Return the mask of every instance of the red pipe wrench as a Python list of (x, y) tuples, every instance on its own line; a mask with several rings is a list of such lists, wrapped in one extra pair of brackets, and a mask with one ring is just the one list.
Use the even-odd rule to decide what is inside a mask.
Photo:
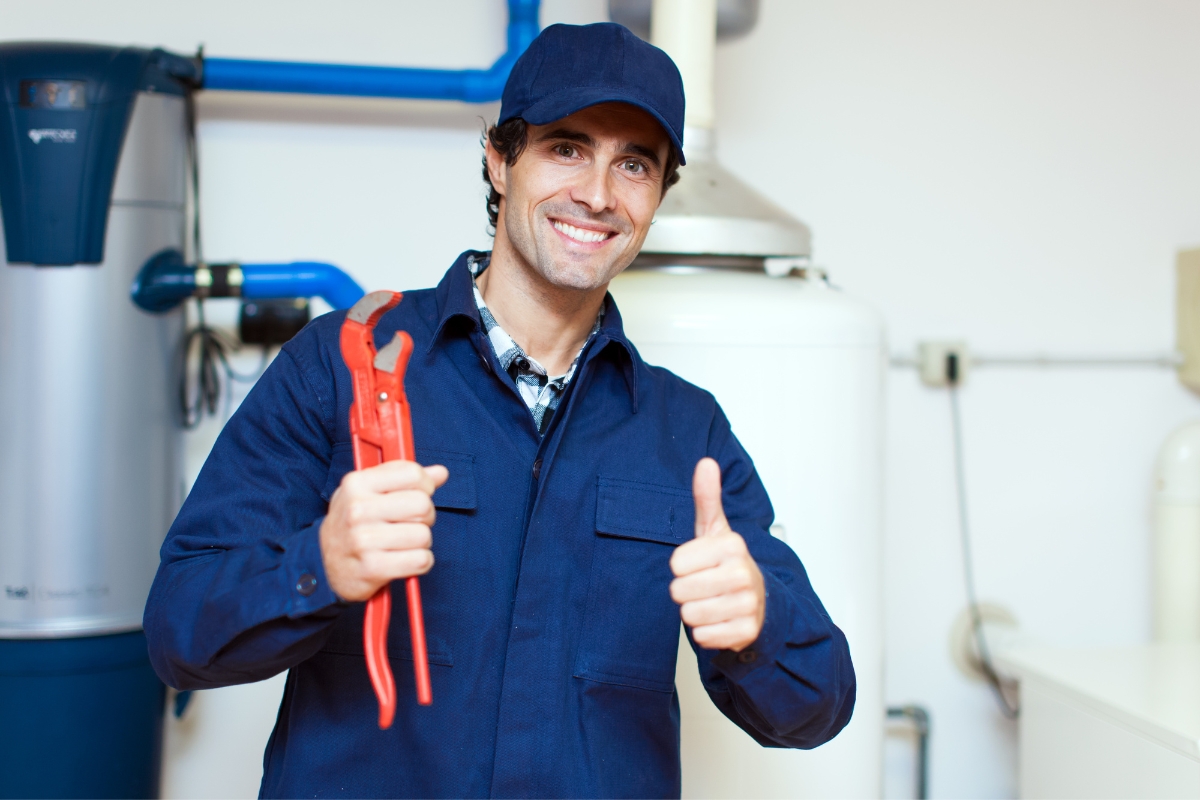
[[(350, 428), (356, 470), (360, 470), (392, 460), (415, 460), (409, 405), (403, 389), (404, 374), (414, 345), (407, 332), (399, 331), (388, 345), (376, 352), (373, 331), (380, 318), (400, 302), (402, 294), (389, 291), (376, 291), (364, 296), (348, 312), (340, 332), (340, 350), (352, 376), (353, 400), (350, 410)], [(392, 725), (396, 706), (396, 689), (387, 654), (387, 642), (391, 608), (390, 586), (384, 586), (367, 601), (364, 619), (364, 647), (367, 669), (380, 706), (379, 727), (385, 730)], [(431, 705), (432, 697), (423, 616), (418, 578), (413, 576), (406, 579), (407, 598), (418, 704)]]

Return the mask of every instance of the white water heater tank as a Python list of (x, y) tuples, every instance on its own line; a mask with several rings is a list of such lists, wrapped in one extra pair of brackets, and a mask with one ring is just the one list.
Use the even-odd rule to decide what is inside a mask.
[(852, 721), (832, 742), (810, 751), (763, 748), (716, 710), (700, 683), (694, 655), (683, 638), (676, 681), (681, 709), (683, 798), (796, 798), (879, 797), (882, 791), (882, 746), (884, 711), (881, 539), (883, 384), (886, 354), (882, 318), (869, 307), (830, 287), (817, 269), (771, 278), (762, 269), (671, 266), (629, 269), (610, 284), (628, 335), (645, 360), (712, 392), (728, 416), (734, 432), (753, 459), (776, 510), (774, 534), (785, 540), (802, 559), (815, 590), (848, 639), (857, 677), (857, 700)]
[(1157, 642), (1178, 643), (1200, 643), (1200, 422), (1191, 422), (1173, 431), (1160, 449), (1155, 470), (1154, 501), (1154, 637)]

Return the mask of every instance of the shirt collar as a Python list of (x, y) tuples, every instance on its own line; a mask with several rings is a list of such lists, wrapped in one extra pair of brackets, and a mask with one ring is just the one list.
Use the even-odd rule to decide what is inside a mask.
[[(441, 337), (448, 323), (457, 316), (469, 320), (476, 331), (482, 331), (483, 327), (474, 297), (474, 282), (468, 267), (468, 257), (480, 260), (491, 257), (490, 251), (467, 250), (460, 254), (436, 288), (435, 295), (439, 311), (439, 318), (427, 351), (431, 351)], [(630, 393), (633, 412), (638, 411), (638, 371), (642, 362), (636, 349), (625, 336), (620, 313), (610, 293), (605, 295), (602, 323), (579, 367), (615, 346), (621, 354), (622, 370)]]

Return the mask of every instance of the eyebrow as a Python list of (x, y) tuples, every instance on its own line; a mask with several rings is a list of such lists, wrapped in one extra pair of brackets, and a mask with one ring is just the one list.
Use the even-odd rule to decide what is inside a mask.
[[(551, 140), (561, 140), (574, 142), (592, 148), (596, 147), (596, 141), (586, 133), (566, 128), (556, 128), (538, 137), (538, 141)], [(646, 146), (630, 142), (622, 145), (621, 152), (640, 156), (648, 160), (657, 168), (662, 168), (661, 160), (655, 151)]]

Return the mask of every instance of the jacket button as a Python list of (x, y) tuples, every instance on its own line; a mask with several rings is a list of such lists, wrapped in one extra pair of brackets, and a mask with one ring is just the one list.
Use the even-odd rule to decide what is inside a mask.
[(542, 459), (537, 459), (533, 464), (532, 471), (532, 475), (535, 480), (539, 478), (542, 464)]
[(302, 595), (307, 597), (313, 594), (317, 586), (317, 579), (312, 574), (306, 573), (301, 575), (296, 585), (296, 590)]
[(740, 663), (747, 664), (754, 662), (757, 658), (757, 653), (753, 650), (745, 650), (738, 654), (737, 659)]
[(481, 354), (480, 357), (481, 363), (485, 371), (490, 373), (492, 370), (491, 364), (486, 356)]

